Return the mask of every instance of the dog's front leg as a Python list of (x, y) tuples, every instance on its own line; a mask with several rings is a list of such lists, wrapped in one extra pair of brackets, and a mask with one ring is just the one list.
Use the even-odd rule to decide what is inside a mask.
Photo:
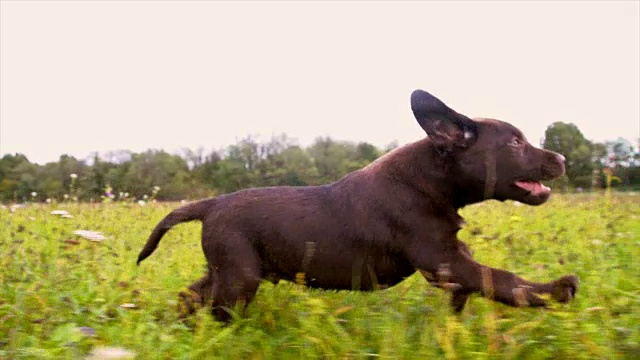
[[(437, 276), (424, 270), (419, 270), (423, 277), (432, 285), (452, 292), (451, 305), (455, 312), (461, 312), (464, 308), (468, 299), (472, 292), (469, 290), (464, 288), (458, 284), (446, 282), (443, 276)], [(471, 257), (472, 255), (470, 249), (466, 243), (460, 240), (457, 241), (459, 250)]]
[(568, 302), (574, 297), (578, 287), (578, 278), (573, 275), (565, 276), (557, 280), (546, 283), (540, 283), (528, 281), (508, 271), (494, 268), (479, 264), (469, 256), (459, 250), (450, 255), (448, 260), (439, 265), (450, 268), (450, 280), (446, 281), (462, 285), (460, 291), (480, 292), (483, 296), (511, 306), (544, 306), (548, 303), (538, 295), (549, 294), (555, 300), (559, 302)]
[(439, 252), (435, 257), (431, 251), (414, 251), (412, 257), (417, 269), (427, 269), (420, 272), (435, 276), (435, 282), (446, 285), (439, 287), (450, 288), (453, 292), (452, 304), (457, 311), (461, 311), (469, 293), (477, 292), (486, 297), (511, 306), (544, 306), (548, 303), (538, 295), (548, 294), (555, 300), (559, 302), (568, 302), (574, 297), (578, 287), (578, 278), (573, 275), (568, 275), (547, 283), (540, 283), (528, 281), (510, 272), (479, 264), (465, 251), (459, 247), (451, 247), (451, 249)]

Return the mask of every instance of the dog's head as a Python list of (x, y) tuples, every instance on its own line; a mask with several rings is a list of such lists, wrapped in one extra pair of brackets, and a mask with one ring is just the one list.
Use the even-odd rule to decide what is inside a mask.
[(514, 200), (531, 205), (543, 204), (550, 196), (550, 189), (543, 185), (541, 181), (554, 179), (564, 174), (564, 157), (560, 154), (535, 147), (529, 143), (520, 130), (508, 123), (492, 119), (472, 119), (453, 110), (431, 94), (421, 90), (415, 90), (411, 96), (411, 108), (419, 124), (428, 135), (429, 142), (444, 159), (452, 177), (451, 181), (459, 192), (464, 194), (464, 203), (472, 203), (485, 199)]

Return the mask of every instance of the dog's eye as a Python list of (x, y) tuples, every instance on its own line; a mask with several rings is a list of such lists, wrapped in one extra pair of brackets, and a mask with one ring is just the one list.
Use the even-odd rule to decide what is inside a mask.
[(509, 146), (515, 147), (519, 147), (523, 144), (521, 140), (518, 138), (514, 138), (509, 142)]

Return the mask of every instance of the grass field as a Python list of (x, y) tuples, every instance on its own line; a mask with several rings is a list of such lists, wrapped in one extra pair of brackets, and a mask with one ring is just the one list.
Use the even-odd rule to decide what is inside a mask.
[[(555, 305), (549, 310), (511, 308), (474, 296), (460, 316), (452, 313), (448, 305), (449, 295), (430, 286), (417, 274), (393, 288), (373, 293), (313, 291), (285, 281), (276, 286), (264, 282), (245, 316), (226, 328), (215, 322), (206, 309), (186, 321), (179, 321), (176, 309), (177, 293), (203, 274), (205, 261), (199, 243), (200, 223), (182, 224), (171, 231), (151, 257), (136, 268), (134, 260), (154, 225), (178, 203), (140, 205), (136, 203), (30, 205), (11, 212), (9, 208), (0, 209), (0, 359), (83, 358), (100, 347), (115, 347), (127, 350), (142, 359), (224, 358), (237, 359), (360, 358), (437, 359), (640, 359), (640, 196), (627, 194), (557, 195), (540, 208), (494, 201), (465, 208), (462, 213), (468, 223), (459, 236), (469, 243), (480, 263), (505, 268), (531, 280), (548, 281), (570, 272), (579, 275), (581, 284), (576, 300), (568, 305)], [(100, 231), (108, 238), (99, 242), (87, 240), (72, 233), (80, 229)], [(74, 218), (65, 218), (50, 214), (55, 209), (67, 210)]]

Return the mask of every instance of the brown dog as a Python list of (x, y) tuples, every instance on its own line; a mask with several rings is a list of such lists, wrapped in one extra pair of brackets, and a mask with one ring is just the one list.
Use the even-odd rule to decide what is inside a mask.
[[(262, 279), (295, 281), (302, 273), (308, 286), (325, 289), (373, 290), (394, 285), (419, 270), (431, 284), (453, 291), (452, 304), (456, 311), (462, 310), (469, 295), (474, 292), (512, 306), (544, 306), (546, 302), (538, 294), (548, 294), (561, 303), (573, 298), (578, 286), (577, 276), (569, 275), (548, 283), (530, 282), (504, 270), (487, 267), (474, 261), (465, 244), (456, 238), (463, 221), (457, 212), (463, 206), (489, 199), (514, 200), (531, 205), (541, 205), (550, 197), (550, 190), (539, 182), (556, 178), (564, 174), (564, 156), (533, 147), (518, 129), (505, 122), (489, 119), (473, 120), (453, 110), (427, 92), (417, 89), (411, 96), (411, 107), (416, 119), (428, 137), (390, 152), (369, 165), (331, 184), (319, 186), (259, 188), (245, 190), (189, 204), (173, 211), (156, 226), (138, 257), (138, 264), (153, 253), (163, 235), (177, 223), (195, 220), (203, 221), (202, 245), (208, 264), (208, 274), (189, 287), (200, 304), (211, 301), (213, 314), (218, 320), (229, 321), (231, 309), (239, 302), (247, 304), (252, 300)], [(192, 310), (190, 296), (182, 294)]]

